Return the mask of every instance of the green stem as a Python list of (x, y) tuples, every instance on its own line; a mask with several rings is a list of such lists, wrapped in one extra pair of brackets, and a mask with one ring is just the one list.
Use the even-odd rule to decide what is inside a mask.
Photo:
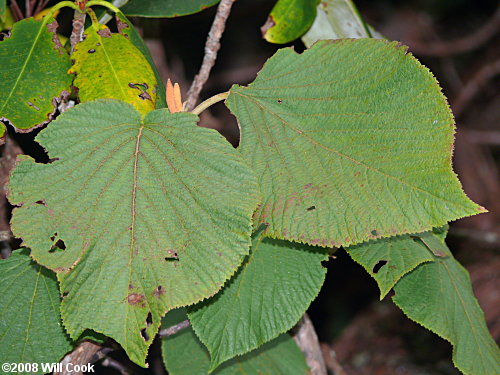
[(92, 25), (96, 31), (98, 31), (100, 30), (99, 26), (99, 22), (95, 13), (91, 8), (87, 7), (85, 11), (89, 16), (91, 18), (92, 24)]
[(75, 10), (79, 10), (80, 11), (79, 7), (74, 3), (70, 1), (62, 1), (53, 6), (50, 10), (44, 17), (43, 24), (45, 25), (48, 21), (54, 14), (56, 12), (60, 9), (64, 7), (69, 7)]
[(208, 99), (199, 104), (196, 108), (194, 108), (191, 112), (197, 115), (198, 115), (203, 111), (212, 105), (226, 99), (229, 95), (230, 91), (222, 93), (221, 93), (211, 97)]
[(98, 6), (102, 6), (107, 8), (115, 13), (121, 13), (120, 9), (116, 7), (110, 3), (106, 1), (100, 0), (90, 0), (86, 5), (87, 7)]

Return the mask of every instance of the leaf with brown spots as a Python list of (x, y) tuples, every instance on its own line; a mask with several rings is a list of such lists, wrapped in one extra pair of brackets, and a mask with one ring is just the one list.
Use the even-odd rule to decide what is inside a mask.
[(269, 223), (267, 234), (271, 237), (324, 246), (352, 245), (373, 239), (408, 233), (418, 233), (443, 225), (450, 221), (486, 211), (465, 196), (451, 165), (454, 128), (453, 117), (437, 82), (430, 72), (399, 44), (372, 39), (344, 39), (336, 41), (320, 41), (300, 55), (289, 49), (282, 49), (266, 62), (255, 81), (246, 87), (232, 86), (226, 104), (237, 117), (241, 130), (240, 152), (257, 173), (264, 201), (255, 214), (256, 224)]
[(111, 337), (121, 344), (134, 362), (143, 365), (148, 348), (165, 312), (179, 306), (192, 304), (215, 294), (237, 269), (250, 248), (251, 218), (259, 199), (256, 179), (234, 148), (215, 130), (197, 126), (198, 116), (184, 112), (172, 114), (166, 109), (154, 110), (143, 116), (129, 104), (117, 100), (103, 99), (77, 105), (66, 111), (35, 138), (46, 150), (53, 161), (48, 164), (37, 164), (28, 155), (19, 157), (9, 185), (9, 199), (15, 206), (12, 221), (12, 231), (32, 248), (32, 256), (41, 264), (57, 272), (62, 290), (69, 292), (60, 309), (69, 335), (76, 339), (88, 328)]
[(76, 74), (75, 82), (81, 102), (85, 102), (101, 98), (118, 99), (131, 104), (143, 115), (156, 108), (157, 84), (155, 75), (149, 63), (145, 57), (132, 43), (126, 36), (119, 34), (113, 34), (104, 25), (99, 31), (90, 26), (85, 32), (86, 38), (75, 46), (75, 50), (72, 56), (76, 63), (71, 67), (71, 72)]

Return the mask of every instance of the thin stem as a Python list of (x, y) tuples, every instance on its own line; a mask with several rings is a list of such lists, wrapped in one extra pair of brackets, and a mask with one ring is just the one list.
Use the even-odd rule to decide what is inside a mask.
[(87, 7), (98, 6), (102, 6), (107, 8), (115, 13), (122, 13), (119, 8), (106, 1), (100, 0), (90, 0), (86, 5)]
[(203, 111), (212, 105), (226, 99), (229, 95), (229, 91), (227, 92), (221, 93), (211, 97), (206, 100), (198, 105), (198, 106), (191, 111), (193, 113), (197, 115), (198, 115)]
[(168, 328), (164, 329), (159, 332), (159, 336), (162, 337), (166, 337), (171, 336), (186, 328), (187, 328), (191, 325), (190, 324), (189, 320), (186, 320)]
[(188, 92), (188, 97), (186, 103), (186, 109), (189, 110), (194, 107), (199, 97), (199, 95), (204, 85), (208, 79), (210, 72), (215, 63), (218, 51), (220, 48), (220, 40), (225, 28), (226, 21), (230, 13), (231, 8), (235, 0), (221, 0), (213, 23), (208, 36), (205, 46), (205, 54), (199, 72), (195, 77), (191, 86)]
[[(112, 18), (112, 16), (108, 13), (107, 12), (103, 14), (99, 20), (100, 23), (103, 24), (107, 24)], [(129, 0), (113, 0), (112, 5), (113, 5), (119, 8), (127, 4)]]
[(12, 12), (13, 15), (15, 19), (15, 21), (18, 21), (24, 18), (24, 17), (18, 5), (16, 0), (11, 0), (11, 5), (10, 5)]
[(79, 9), (75, 9), (73, 18), (72, 23), (73, 29), (72, 27), (72, 32), (70, 38), (71, 49), (70, 53), (72, 54), (77, 43), (83, 40), (83, 35), (85, 23), (86, 14)]
[(91, 8), (87, 7), (85, 10), (85, 11), (90, 17), (92, 22), (92, 26), (97, 30), (95, 31), (99, 31), (99, 22), (95, 13)]

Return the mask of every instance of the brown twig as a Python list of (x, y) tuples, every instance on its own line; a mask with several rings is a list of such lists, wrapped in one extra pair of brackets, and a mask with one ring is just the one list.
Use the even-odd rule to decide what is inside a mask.
[(493, 78), (500, 73), (500, 59), (499, 59), (482, 67), (474, 76), (474, 77), (467, 82), (464, 87), (460, 92), (458, 96), (452, 103), (453, 112), (458, 119), (462, 113), (467, 106), (472, 100), (480, 91), (480, 90), (489, 80)]
[(186, 104), (186, 110), (191, 110), (197, 102), (201, 91), (209, 76), (211, 70), (215, 63), (218, 51), (220, 48), (220, 40), (225, 28), (226, 21), (230, 13), (231, 7), (236, 0), (221, 0), (218, 7), (216, 15), (208, 36), (205, 46), (205, 53), (201, 67), (198, 74), (196, 75), (188, 93)]
[(37, 14), (45, 8), (49, 1), (50, 0), (39, 0), (35, 9), (34, 14), (35, 15)]
[(451, 41), (428, 42), (414, 41), (410, 43), (411, 51), (418, 55), (437, 56), (447, 56), (466, 52), (477, 48), (495, 35), (500, 27), (500, 5), (490, 20), (473, 33), (470, 34), (466, 37)]
[(6, 135), (5, 140), (5, 144), (3, 147), (3, 153), (0, 159), (0, 254), (2, 258), (7, 258), (11, 253), (10, 241), (12, 237), (12, 235), (7, 217), (7, 201), (6, 197), (7, 189), (7, 183), (11, 172), (14, 167), (17, 156), (23, 153), (21, 149), (13, 139)]
[(295, 335), (293, 336), (295, 341), (303, 353), (306, 359), (306, 361), (311, 371), (311, 375), (327, 375), (327, 371), (317, 335), (314, 329), (314, 327), (310, 319), (307, 314), (304, 314), (296, 327)]
[[(93, 363), (102, 358), (99, 353), (103, 348), (99, 345), (95, 343), (87, 341), (84, 341), (74, 350), (70, 353), (66, 355), (60, 363), (62, 364), (62, 372), (54, 372), (54, 375), (79, 375), (84, 374), (81, 372), (69, 372), (77, 365), (84, 366)], [(66, 365), (70, 363), (73, 365), (66, 368)]]
[(338, 361), (335, 351), (328, 345), (326, 344), (321, 344), (321, 349), (323, 354), (323, 358), (325, 359), (326, 366), (330, 372), (334, 375), (347, 375), (347, 372), (346, 372)]
[(87, 13), (83, 13), (78, 10), (74, 10), (74, 16), (72, 22), (72, 27), (73, 25), (72, 32), (70, 38), (71, 48), (71, 52), (72, 54), (77, 43), (83, 40), (83, 36), (86, 14)]
[(11, 4), (10, 7), (15, 21), (23, 20), (24, 16), (16, 0), (11, 0)]
[(190, 324), (189, 320), (185, 320), (175, 325), (165, 329), (161, 330), (160, 329), (159, 336), (162, 337), (167, 337), (173, 335), (186, 328), (190, 326)]
[(106, 357), (102, 362), (102, 366), (112, 368), (118, 371), (123, 375), (130, 375), (129, 371), (124, 365), (117, 361), (109, 357)]

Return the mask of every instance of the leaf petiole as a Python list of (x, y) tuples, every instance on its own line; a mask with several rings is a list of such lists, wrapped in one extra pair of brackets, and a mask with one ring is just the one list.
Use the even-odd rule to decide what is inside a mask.
[(226, 99), (229, 95), (229, 91), (227, 92), (221, 93), (211, 97), (201, 103), (191, 111), (193, 113), (197, 115), (198, 115), (203, 111), (208, 108), (212, 105)]
[(115, 13), (122, 13), (119, 8), (106, 1), (100, 0), (92, 0), (87, 3), (87, 8), (94, 6), (102, 6), (107, 8)]

